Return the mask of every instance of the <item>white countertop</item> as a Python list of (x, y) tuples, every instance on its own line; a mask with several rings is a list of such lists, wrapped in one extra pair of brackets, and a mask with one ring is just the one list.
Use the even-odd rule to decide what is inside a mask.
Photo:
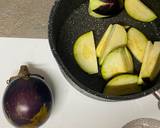
[(141, 118), (146, 117), (144, 118), (149, 118), (160, 119), (160, 111), (157, 106), (157, 99), (151, 95), (135, 100), (119, 102), (104, 102), (95, 100), (84, 95), (71, 86), (63, 76), (59, 69), (57, 64), (50, 50), (48, 40), (46, 39), (29, 39), (7, 38), (0, 38), (0, 59), (1, 57), (0, 64), (0, 102), (0, 128), (15, 128), (11, 125), (10, 125), (6, 119), (2, 110), (2, 99), (6, 85), (7, 87), (6, 81), (12, 76), (17, 74), (20, 65), (24, 64), (28, 64), (32, 73), (38, 73), (45, 77), (48, 83), (52, 85), (55, 91), (55, 105), (53, 105), (53, 109), (50, 117), (45, 124), (40, 127), (43, 128), (120, 128), (128, 122), (134, 119)]

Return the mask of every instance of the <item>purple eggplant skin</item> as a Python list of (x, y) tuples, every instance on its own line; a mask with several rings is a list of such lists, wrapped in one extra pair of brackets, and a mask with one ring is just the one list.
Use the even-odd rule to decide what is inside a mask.
[(51, 91), (46, 84), (45, 81), (40, 78), (34, 76), (30, 76), (29, 79), (25, 79), (21, 78), (11, 81), (5, 91), (3, 99), (3, 106), (4, 112), (7, 118), (11, 123), (17, 127), (30, 128), (36, 128), (44, 123), (48, 118), (50, 114), (52, 105), (52, 100), (53, 100)]
[(123, 4), (124, 6), (123, 1), (124, 0), (100, 0), (103, 2), (108, 4), (101, 6), (94, 10), (93, 11), (98, 14), (103, 15), (109, 16), (113, 16), (121, 12), (123, 8)]

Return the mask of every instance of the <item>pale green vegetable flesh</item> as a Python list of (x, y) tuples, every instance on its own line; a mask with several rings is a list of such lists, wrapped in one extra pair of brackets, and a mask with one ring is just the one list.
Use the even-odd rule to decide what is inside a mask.
[(88, 11), (90, 16), (99, 18), (103, 18), (106, 17), (106, 16), (98, 14), (94, 12), (89, 8)]
[(160, 68), (160, 42), (154, 42), (154, 44), (151, 52), (148, 59), (148, 66), (147, 70), (149, 71), (149, 76), (150, 80), (152, 80), (156, 77), (159, 72)]
[(128, 35), (128, 41), (127, 45), (130, 50), (135, 57), (136, 57), (138, 61), (142, 63), (144, 54), (145, 53), (145, 49), (147, 45), (148, 40), (143, 33), (138, 30), (139, 29), (134, 28), (130, 28), (127, 35)]
[[(98, 45), (96, 49), (95, 48), (94, 36), (92, 31), (86, 33), (80, 36), (76, 41), (73, 48), (73, 53), (76, 61), (83, 71), (89, 74), (93, 74), (98, 73), (97, 57), (99, 58), (99, 62), (102, 76), (104, 80), (110, 80), (105, 87), (104, 91), (104, 95), (109, 96), (115, 96), (126, 95), (140, 92), (142, 90), (142, 86), (138, 86), (144, 84), (143, 78), (149, 78), (151, 81), (154, 80), (160, 71), (160, 41), (155, 41), (154, 44), (146, 38), (144, 34), (137, 29), (133, 27), (129, 29), (128, 34), (126, 32), (124, 27), (118, 24), (113, 24), (115, 25), (110, 24), (105, 32)], [(130, 74), (134, 72), (134, 68), (133, 59), (131, 53), (142, 63), (140, 71), (139, 76)], [(127, 46), (129, 49), (128, 51)]]
[(89, 5), (88, 9), (89, 15), (97, 18), (103, 18), (108, 16), (101, 15), (94, 12), (92, 11), (95, 9), (99, 7), (99, 6), (103, 6), (107, 4), (99, 0), (89, 0)]
[[(150, 42), (149, 41), (145, 52), (145, 53), (143, 61), (140, 72), (139, 78), (149, 78), (150, 80), (154, 80), (154, 79), (157, 75), (159, 72), (160, 68), (159, 64), (160, 66), (160, 42), (155, 42), (154, 45)], [(141, 81), (142, 80), (139, 80), (139, 84)]]
[(101, 71), (102, 77), (106, 80), (107, 80), (116, 75), (123, 73), (132, 73), (133, 71), (133, 65), (132, 58), (130, 58), (131, 56), (127, 54), (126, 53), (125, 48), (120, 48), (116, 49), (110, 53), (108, 55), (104, 61), (103, 65), (102, 63)]
[(89, 0), (89, 8), (92, 10), (94, 10), (99, 7), (102, 6), (106, 5), (107, 3), (104, 2), (99, 0)]
[(143, 3), (142, 2), (141, 0), (125, 0), (125, 9), (130, 16), (135, 19), (139, 21), (146, 22), (150, 22), (156, 19), (157, 17), (155, 13)]
[(101, 56), (99, 58), (99, 63), (101, 66), (103, 62), (107, 55), (113, 50), (120, 47), (127, 45), (127, 34), (124, 27), (118, 24), (114, 24), (112, 29), (110, 33), (108, 38), (107, 38), (105, 47), (103, 48), (105, 49)]
[(113, 26), (114, 25), (110, 24), (103, 36), (100, 41), (96, 49), (96, 51), (97, 57), (101, 57), (104, 51), (107, 46), (106, 47), (108, 39), (110, 34), (113, 27)]
[[(155, 43), (154, 41), (155, 50), (154, 48), (153, 52), (154, 50), (159, 52), (159, 54), (156, 59), (157, 61), (155, 64), (150, 76), (150, 79), (153, 80), (154, 80), (154, 79), (158, 74), (160, 71), (160, 41), (156, 41)], [(157, 54), (157, 53), (156, 52), (156, 54)]]
[(126, 95), (140, 92), (141, 90), (141, 86), (138, 86), (137, 81), (138, 83), (138, 77), (137, 75), (123, 74), (125, 75), (120, 75), (116, 77), (115, 77), (109, 81), (105, 87), (104, 91), (104, 95), (109, 96), (115, 96)]
[(145, 70), (149, 67), (148, 66), (147, 62), (148, 64), (147, 60), (148, 62), (148, 57), (153, 47), (153, 46), (152, 42), (148, 41), (145, 51), (143, 61), (141, 66), (141, 70), (140, 71), (138, 84), (143, 84), (142, 76), (143, 77), (147, 77), (149, 73), (148, 70)]
[(94, 38), (93, 33), (91, 30), (90, 32), (88, 32), (80, 36), (76, 41), (74, 45), (74, 46), (73, 50), (75, 59), (78, 64), (81, 68), (82, 69), (87, 73), (89, 74), (93, 74), (98, 73), (98, 68), (96, 55), (95, 46)]
[(124, 49), (125, 54), (124, 52), (123, 56), (124, 54), (124, 60), (126, 63), (126, 65), (128, 72), (133, 73), (134, 69), (134, 66), (132, 57), (130, 53), (126, 47)]

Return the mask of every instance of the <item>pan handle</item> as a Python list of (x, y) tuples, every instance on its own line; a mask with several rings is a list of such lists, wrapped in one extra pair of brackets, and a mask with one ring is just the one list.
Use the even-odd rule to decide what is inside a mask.
[(158, 102), (158, 107), (160, 110), (160, 90), (153, 92), (153, 95), (157, 98)]
[(156, 91), (152, 94), (158, 99), (158, 107), (160, 110), (160, 90)]
[(156, 91), (152, 94), (159, 100), (160, 103), (160, 90)]

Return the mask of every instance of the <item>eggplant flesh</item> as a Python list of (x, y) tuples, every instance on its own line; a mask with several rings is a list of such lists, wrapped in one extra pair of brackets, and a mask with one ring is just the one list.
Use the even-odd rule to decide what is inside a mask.
[(110, 16), (118, 14), (121, 10), (123, 6), (121, 6), (121, 3), (117, 0), (109, 0), (105, 1), (107, 0), (103, 0), (104, 3), (106, 1), (106, 5), (103, 5), (93, 10), (95, 13), (102, 15), (106, 15)]
[(94, 17), (99, 18), (110, 17), (115, 15), (121, 12), (123, 8), (123, 0), (90, 0), (89, 5), (89, 14)]

